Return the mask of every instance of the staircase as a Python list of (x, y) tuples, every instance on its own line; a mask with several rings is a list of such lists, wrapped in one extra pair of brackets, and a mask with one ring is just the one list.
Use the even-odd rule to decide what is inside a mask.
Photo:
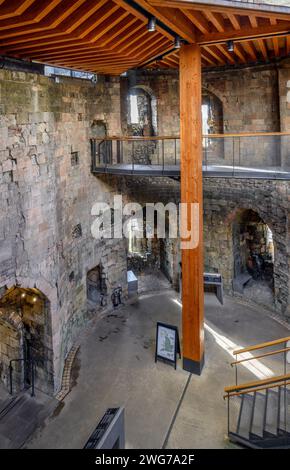
[[(287, 354), (290, 350), (290, 337), (239, 350), (233, 352), (237, 359), (231, 365), (236, 367), (246, 361), (250, 361), (274, 355), (282, 355), (283, 359), (283, 366), (284, 374), (253, 382), (242, 384), (237, 384), (237, 368), (236, 371), (236, 385), (225, 388), (226, 395), (224, 397), (228, 402), (228, 433), (229, 439), (233, 442), (238, 443), (246, 447), (257, 449), (290, 449), (290, 375), (287, 371)], [(237, 360), (238, 355), (270, 347), (276, 347), (276, 344), (279, 348), (264, 354), (259, 353), (256, 357), (248, 355), (242, 359)], [(281, 343), (285, 346), (281, 348)]]
[(17, 449), (22, 447), (31, 435), (44, 421), (53, 411), (59, 403), (56, 399), (49, 396), (37, 390), (35, 397), (31, 397), (30, 392), (26, 391), (22, 392), (18, 395), (1, 400), (0, 401), (0, 449)]
[(229, 437), (232, 442), (236, 442), (251, 448), (290, 448), (290, 390), (282, 386), (276, 390), (266, 389), (265, 393), (261, 392), (247, 393), (241, 395), (237, 398), (239, 409), (234, 431), (229, 431)]

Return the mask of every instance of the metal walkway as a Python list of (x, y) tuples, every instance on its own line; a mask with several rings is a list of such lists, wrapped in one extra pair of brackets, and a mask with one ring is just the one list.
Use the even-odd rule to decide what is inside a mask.
[[(258, 179), (279, 180), (290, 180), (290, 171), (282, 171), (275, 168), (271, 169), (262, 169), (243, 167), (235, 167), (223, 165), (203, 165), (203, 173), (204, 177), (214, 177)], [(168, 176), (169, 177), (180, 177), (180, 165), (168, 165), (164, 166), (160, 165), (123, 164), (117, 164), (111, 165), (106, 165), (94, 166), (91, 171), (96, 174), (132, 175), (156, 177)]]

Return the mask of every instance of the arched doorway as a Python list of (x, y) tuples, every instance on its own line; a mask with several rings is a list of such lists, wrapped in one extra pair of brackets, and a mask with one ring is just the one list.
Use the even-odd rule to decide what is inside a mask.
[[(149, 87), (138, 85), (130, 88), (128, 93), (127, 102), (127, 129), (128, 135), (148, 137), (153, 136), (157, 134), (157, 102), (155, 97)], [(134, 142), (134, 163), (139, 164), (150, 164), (154, 162), (158, 150), (156, 141), (152, 140), (143, 141), (138, 142)]]
[(34, 369), (35, 387), (46, 393), (53, 393), (54, 384), (53, 377), (53, 358), (50, 307), (48, 299), (36, 288), (31, 289), (16, 286), (6, 290), (0, 301), (0, 381), (8, 388), (10, 384), (9, 375), (9, 365), (11, 364), (13, 368), (13, 390), (17, 392), (32, 386), (32, 366)]
[[(202, 93), (202, 125), (203, 135), (218, 134), (223, 134), (224, 132), (223, 106), (222, 102), (215, 94), (204, 89)], [(207, 164), (216, 164), (222, 159), (224, 159), (224, 143), (223, 139), (213, 138), (208, 137), (203, 139), (203, 145), (204, 159)]]
[(234, 289), (243, 293), (243, 295), (258, 303), (269, 304), (273, 304), (274, 298), (274, 263), (275, 259), (273, 234), (270, 228), (259, 215), (259, 214), (251, 209), (244, 209), (238, 213), (233, 225), (233, 243), (234, 265)]
[(91, 269), (87, 274), (87, 294), (88, 310), (96, 312), (98, 310), (102, 307), (105, 306), (107, 293), (106, 275), (102, 264), (100, 264)]

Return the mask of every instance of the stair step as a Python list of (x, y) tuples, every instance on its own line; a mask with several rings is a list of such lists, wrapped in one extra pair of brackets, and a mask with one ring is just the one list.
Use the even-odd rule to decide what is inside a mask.
[(5, 410), (0, 420), (0, 449), (12, 449), (21, 448), (29, 437), (53, 411), (58, 404), (57, 400), (37, 390), (35, 397), (31, 397), (29, 392), (25, 392), (16, 397), (12, 402)]
[(2, 403), (0, 410), (0, 420), (2, 420), (14, 407), (26, 399), (24, 397), (23, 395), (18, 395), (20, 396), (14, 396), (7, 399)]
[(250, 442), (256, 446), (256, 447), (266, 449), (289, 449), (290, 447), (290, 437), (286, 435), (282, 436), (280, 436), (262, 439), (256, 440), (251, 440)]
[(252, 395), (244, 394), (242, 399), (239, 416), (237, 428), (237, 434), (243, 437), (244, 438), (249, 439), (250, 431), (251, 430), (252, 416), (254, 401), (254, 396)]
[(253, 434), (262, 438), (264, 433), (265, 411), (266, 413), (266, 395), (261, 393), (256, 392), (255, 395), (255, 400), (253, 416), (251, 431), (251, 434)]
[[(290, 434), (290, 390), (284, 387), (280, 387), (279, 391), (280, 399), (280, 407), (279, 426), (279, 430), (286, 431)], [(285, 406), (285, 402), (286, 404), (286, 409)]]
[(264, 432), (275, 436), (278, 434), (279, 420), (279, 395), (278, 391), (268, 390), (266, 392), (266, 410), (265, 423)]

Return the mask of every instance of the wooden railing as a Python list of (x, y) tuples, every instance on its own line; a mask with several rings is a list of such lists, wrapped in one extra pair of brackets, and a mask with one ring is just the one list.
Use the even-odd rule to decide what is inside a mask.
[[(230, 364), (236, 368), (236, 384), (224, 388), (225, 395), (222, 397), (227, 400), (227, 416), (228, 434), (231, 439), (245, 439), (252, 442), (257, 438), (255, 430), (252, 434), (254, 415), (255, 413), (260, 414), (260, 420), (258, 419), (259, 434), (263, 430), (262, 438), (268, 439), (266, 420), (266, 416), (274, 416), (274, 429), (273, 437), (278, 439), (283, 435), (283, 445), (289, 446), (290, 442), (289, 435), (290, 415), (288, 410), (288, 406), (290, 398), (289, 392), (290, 380), (290, 374), (287, 370), (287, 354), (290, 350), (290, 335), (276, 340), (261, 343), (248, 347), (235, 350), (233, 353), (236, 357), (235, 361)], [(258, 380), (238, 384), (237, 366), (246, 362), (252, 361), (263, 358), (268, 358), (282, 353), (284, 360), (284, 370), (282, 375), (275, 375)], [(245, 423), (246, 428), (240, 432), (240, 425), (241, 421)], [(261, 351), (261, 353), (255, 356), (251, 354), (256, 351)], [(248, 408), (243, 409), (244, 402), (248, 404)], [(248, 357), (236, 358), (244, 354), (248, 355)], [(266, 349), (278, 347), (271, 351), (265, 351)], [(258, 398), (260, 405), (255, 403)], [(272, 400), (268, 401), (271, 395)]]
[(267, 388), (271, 388), (281, 386), (282, 381), (284, 386), (286, 382), (290, 380), (290, 374), (285, 374), (280, 376), (276, 376), (262, 380), (245, 383), (239, 385), (229, 386), (224, 388), (225, 393), (224, 398), (228, 398), (231, 396), (237, 396), (241, 394), (245, 393), (257, 391), (257, 389), (262, 390), (266, 390)]
[(262, 343), (245, 348), (244, 348), (237, 350), (236, 350), (232, 353), (236, 356), (243, 353), (248, 352), (254, 351), (256, 350), (263, 349), (284, 343), (288, 343), (286, 342), (290, 341), (290, 336), (288, 336), (280, 339)]
[[(210, 139), (213, 138), (248, 137), (252, 137), (275, 136), (290, 136), (290, 132), (258, 132), (254, 133), (248, 132), (242, 133), (222, 133), (203, 134), (202, 137)], [(94, 139), (96, 140), (111, 141), (128, 141), (137, 140), (141, 141), (164, 140), (173, 140), (175, 139), (180, 140), (180, 136), (176, 135), (163, 135), (159, 136), (108, 136)]]
[[(283, 354), (283, 364), (284, 366), (283, 371), (285, 376), (287, 369), (287, 354), (290, 350), (290, 346), (287, 345), (288, 342), (290, 342), (290, 336), (271, 341), (258, 344), (248, 347), (240, 349), (233, 351), (233, 354), (237, 359), (231, 363), (231, 367), (235, 366), (236, 386), (238, 383), (238, 370), (237, 366), (240, 364), (251, 361), (280, 354)], [(238, 360), (237, 356), (242, 354), (251, 353), (254, 351), (256, 351), (280, 345), (281, 343), (285, 346), (281, 348), (255, 356), (251, 356), (244, 358)]]

